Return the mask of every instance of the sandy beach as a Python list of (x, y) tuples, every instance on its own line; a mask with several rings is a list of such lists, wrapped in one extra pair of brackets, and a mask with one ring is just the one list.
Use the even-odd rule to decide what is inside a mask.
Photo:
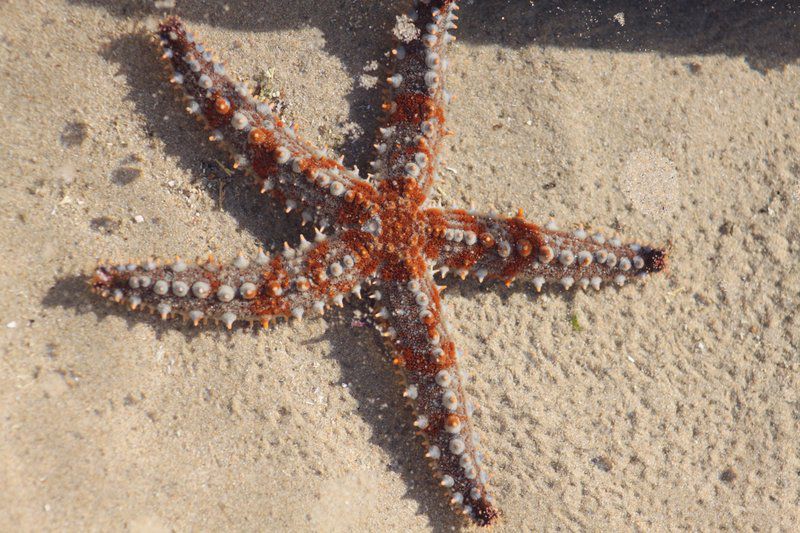
[[(454, 515), (424, 460), (402, 392), (377, 332), (365, 326), (359, 305), (302, 322), (280, 322), (268, 330), (199, 328), (109, 306), (86, 290), (86, 276), (98, 261), (212, 255), (225, 259), (298, 240), (299, 217), (274, 209), (235, 171), (178, 102), (150, 36), (164, 14), (179, 14), (225, 63), (232, 75), (285, 103), (285, 114), (312, 141), (341, 151), (347, 164), (366, 168), (380, 113), (382, 68), (401, 3), (388, 1), (0, 0), (0, 265), (0, 531), (473, 531)], [(800, 10), (787, 2), (678, 2), (463, 1), (456, 44), (450, 49), (447, 85), (457, 97), (447, 111), (451, 136), (432, 203), (513, 213), (520, 209), (534, 222), (597, 230), (670, 249), (670, 269), (646, 282), (588, 292), (476, 283), (448, 278), (445, 296), (478, 411), (474, 415), (502, 518), (495, 531), (796, 531), (800, 526), (800, 66)]]

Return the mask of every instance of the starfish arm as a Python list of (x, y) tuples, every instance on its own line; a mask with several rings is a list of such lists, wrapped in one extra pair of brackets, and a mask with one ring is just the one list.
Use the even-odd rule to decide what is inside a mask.
[(383, 106), (387, 116), (376, 140), (377, 157), (372, 166), (383, 186), (392, 188), (419, 204), (423, 202), (436, 176), (437, 160), (446, 131), (444, 127), (444, 110), (451, 97), (444, 88), (446, 63), (444, 56), (448, 44), (456, 39), (449, 31), (455, 28), (457, 4), (455, 0), (415, 0), (409, 18), (414, 27), (396, 29), (398, 41), (391, 52), (392, 61), (387, 82), (387, 98)]
[(243, 166), (253, 175), (262, 192), (268, 192), (281, 203), (287, 212), (296, 209), (300, 211), (305, 222), (314, 222), (323, 227), (340, 223), (361, 223), (368, 218), (367, 213), (377, 194), (373, 187), (351, 170), (346, 169), (339, 161), (300, 137), (293, 128), (283, 122), (267, 103), (255, 101), (244, 85), (236, 83), (226, 76), (222, 64), (213, 60), (211, 55), (186, 28), (176, 16), (161, 22), (159, 33), (164, 58), (173, 72), (171, 81), (182, 89), (187, 105), (186, 110), (200, 119), (212, 131), (210, 139), (223, 142), (233, 157), (234, 167)]
[[(374, 294), (377, 324), (386, 340), (395, 365), (399, 368), (406, 386), (404, 395), (411, 401), (417, 416), (414, 424), (424, 438), (428, 457), (431, 461), (434, 470), (451, 497), (451, 503), (478, 525), (489, 525), (498, 516), (487, 487), (488, 476), (482, 462), (482, 455), (476, 448), (477, 436), (473, 434), (471, 417), (473, 408), (463, 387), (465, 377), (458, 367), (457, 350), (444, 320), (444, 307), (430, 270), (423, 267), (422, 275), (415, 276), (413, 270), (403, 265), (382, 266)], [(425, 265), (420, 257), (417, 263)]]
[(272, 258), (261, 252), (252, 260), (240, 255), (230, 264), (219, 264), (211, 258), (205, 262), (190, 266), (180, 259), (166, 265), (151, 260), (138, 264), (125, 264), (113, 266), (98, 265), (90, 281), (91, 290), (103, 297), (132, 308), (156, 312), (165, 319), (171, 316), (181, 316), (197, 325), (202, 321), (222, 322), (230, 329), (236, 321), (260, 322), (265, 326), (275, 317), (301, 318), (306, 314), (322, 314), (327, 306), (333, 304), (342, 305), (344, 298), (351, 294), (360, 294), (360, 286), (375, 270), (375, 262), (366, 257), (355, 243), (367, 241), (359, 232), (351, 231), (329, 239), (318, 233), (319, 239), (313, 243), (303, 240), (297, 250), (289, 247)]
[(610, 282), (622, 286), (627, 280), (665, 269), (667, 265), (667, 251), (637, 244), (624, 244), (617, 238), (608, 239), (598, 233), (590, 236), (583, 228), (572, 232), (558, 231), (551, 223), (542, 228), (525, 220), (522, 216), (508, 217), (472, 214), (462, 210), (427, 209), (425, 213), (428, 239), (425, 250), (427, 258), (434, 261), (443, 276), (452, 271), (464, 278), (471, 273), (481, 282), (486, 279), (503, 281), (508, 285), (516, 279), (531, 281), (538, 292), (545, 283), (554, 282), (568, 289), (575, 285), (585, 288), (592, 287), (599, 290), (602, 285)]

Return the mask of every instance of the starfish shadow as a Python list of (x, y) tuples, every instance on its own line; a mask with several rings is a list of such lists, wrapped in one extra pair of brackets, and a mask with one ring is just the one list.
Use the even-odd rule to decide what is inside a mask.
[[(215, 26), (245, 31), (270, 32), (307, 27), (320, 29), (324, 36), (324, 50), (338, 58), (347, 71), (349, 79), (358, 80), (364, 73), (383, 76), (382, 68), (366, 73), (365, 69), (370, 62), (384, 59), (389, 41), (385, 38), (375, 39), (374, 35), (387, 36), (395, 18), (387, 14), (396, 12), (395, 2), (384, 0), (360, 3), (343, 3), (336, 0), (321, 0), (308, 4), (307, 9), (298, 9), (296, 2), (276, 2), (265, 9), (263, 0), (244, 0), (231, 2), (230, 9), (224, 10), (216, 4), (201, 0), (188, 0), (180, 2), (180, 9), (172, 11), (191, 24), (212, 22)], [(345, 164), (365, 169), (373, 156), (372, 139), (380, 117), (381, 91), (354, 83), (350, 92), (346, 97), (349, 107), (347, 122), (354, 124), (363, 134), (349, 135), (335, 148), (345, 159)], [(74, 3), (101, 6), (116, 16), (122, 18), (142, 18), (149, 16), (160, 18), (166, 11), (154, 8), (152, 1), (121, 2), (113, 0), (69, 0)], [(141, 59), (157, 63), (157, 55), (151, 46), (146, 51), (138, 50), (152, 58), (117, 57), (121, 67), (126, 62), (138, 63)], [(280, 71), (282, 58), (277, 54), (268, 64)], [(162, 72), (161, 65), (155, 70), (137, 70), (136, 75)], [(317, 83), (324, 83), (324, 78), (314, 76)], [(313, 140), (312, 131), (304, 134)], [(256, 16), (242, 16), (242, 13), (252, 13)], [(370, 32), (358, 30), (369, 26)], [(160, 77), (161, 83), (165, 85), (166, 77)], [(129, 82), (137, 81), (129, 76)]]
[(362, 319), (371, 314), (368, 303), (364, 300), (349, 304), (345, 311), (336, 313), (327, 320), (328, 325), (324, 338), (331, 343), (330, 358), (338, 362), (342, 372), (341, 385), (346, 387), (357, 402), (359, 415), (372, 429), (371, 442), (387, 452), (392, 461), (385, 466), (401, 477), (407, 489), (404, 498), (416, 500), (419, 514), (425, 514), (429, 519), (429, 526), (438, 532), (459, 530), (463, 525), (463, 521), (453, 513), (442, 496), (443, 491), (425, 463), (420, 439), (414, 436), (416, 431), (412, 424), (412, 411), (402, 396), (396, 372), (387, 356), (382, 339), (369, 319)]
[[(133, 313), (127, 308), (102, 299), (89, 292), (87, 283), (90, 277), (86, 275), (74, 275), (59, 279), (55, 284), (51, 286), (43, 298), (42, 303), (44, 307), (54, 308), (71, 309), (78, 313), (93, 313), (99, 323), (112, 316), (123, 318), (129, 330), (144, 323), (148, 324), (153, 330), (157, 339), (161, 339), (166, 334), (177, 331), (183, 334), (187, 340), (194, 339), (201, 335), (205, 328), (194, 328), (187, 324), (183, 328), (181, 322), (176, 319), (162, 320), (156, 314)], [(231, 337), (234, 333), (225, 331)]]
[(178, 165), (196, 180), (200, 180), (209, 189), (215, 189), (223, 209), (236, 220), (240, 231), (248, 231), (267, 247), (274, 247), (286, 240), (292, 241), (298, 238), (299, 217), (287, 216), (278, 209), (273, 208), (271, 201), (256, 193), (250, 179), (241, 172), (233, 171), (229, 168), (226, 155), (208, 141), (208, 133), (184, 112), (175, 91), (166, 81), (169, 77), (162, 75), (165, 67), (159, 61), (149, 37), (138, 32), (115, 39), (103, 49), (102, 54), (109, 61), (118, 65), (118, 74), (126, 77), (129, 99), (134, 105), (137, 113), (145, 119), (145, 130), (148, 136), (160, 139), (167, 155), (175, 159)]

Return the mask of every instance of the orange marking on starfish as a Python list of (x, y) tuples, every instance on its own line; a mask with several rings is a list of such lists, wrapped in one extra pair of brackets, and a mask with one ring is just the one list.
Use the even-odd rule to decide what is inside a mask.
[(417, 125), (431, 117), (435, 117), (442, 122), (444, 121), (444, 115), (442, 110), (436, 106), (432, 99), (426, 95), (418, 93), (410, 93), (406, 92), (395, 96), (394, 101), (396, 105), (396, 109), (390, 116), (387, 122), (390, 125), (401, 123), (405, 123)]
[[(520, 218), (507, 219), (507, 225), (511, 238), (511, 255), (505, 267), (502, 271), (501, 277), (507, 280), (507, 285), (510, 285), (510, 281), (527, 265), (535, 259), (535, 255), (530, 254), (534, 250), (539, 250), (542, 245), (542, 240), (540, 236), (539, 229), (535, 224), (531, 224)], [(523, 241), (522, 251), (527, 251), (527, 253), (521, 253), (519, 243)]]
[(226, 98), (219, 96), (214, 99), (214, 109), (217, 114), (222, 115), (226, 115), (230, 112), (231, 108), (230, 104)]

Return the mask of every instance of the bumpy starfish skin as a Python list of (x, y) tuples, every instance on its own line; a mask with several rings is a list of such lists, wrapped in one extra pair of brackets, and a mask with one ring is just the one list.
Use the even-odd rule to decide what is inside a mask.
[(453, 505), (477, 524), (488, 525), (499, 516), (487, 486), (488, 476), (472, 430), (472, 406), (463, 388), (464, 377), (458, 366), (459, 354), (446, 323), (444, 306), (433, 278), (434, 270), (503, 281), (528, 280), (538, 292), (547, 283), (598, 289), (609, 282), (623, 285), (624, 281), (666, 268), (666, 252), (585, 233), (582, 229), (570, 233), (539, 227), (518, 216), (509, 218), (422, 207), (437, 171), (448, 94), (444, 91), (445, 51), (455, 25), (457, 5), (454, 0), (418, 0), (409, 14), (417, 33), (394, 47), (385, 106), (386, 117), (376, 145), (377, 154), (371, 183), (344, 167), (339, 159), (303, 140), (265, 103), (254, 100), (245, 87), (227, 79), (223, 66), (189, 33), (177, 17), (162, 22), (158, 35), (175, 84), (182, 88), (188, 111), (207, 123), (212, 140), (225, 142), (237, 166), (246, 167), (263, 193), (268, 193), (288, 211), (299, 210), (304, 222), (313, 222), (318, 229), (313, 243), (301, 238), (298, 248), (289, 248), (271, 257), (260, 251), (252, 260), (240, 255), (229, 265), (210, 260), (191, 265), (179, 260), (167, 265), (148, 260), (142, 264), (99, 266), (90, 281), (94, 291), (117, 302), (159, 313), (162, 317), (181, 316), (197, 325), (210, 319), (230, 327), (237, 321), (268, 323), (273, 318), (321, 314), (332, 304), (341, 305), (350, 294), (360, 295), (362, 285), (370, 285), (376, 321), (405, 383), (405, 394), (415, 409), (416, 423), (437, 477), (449, 493)]

